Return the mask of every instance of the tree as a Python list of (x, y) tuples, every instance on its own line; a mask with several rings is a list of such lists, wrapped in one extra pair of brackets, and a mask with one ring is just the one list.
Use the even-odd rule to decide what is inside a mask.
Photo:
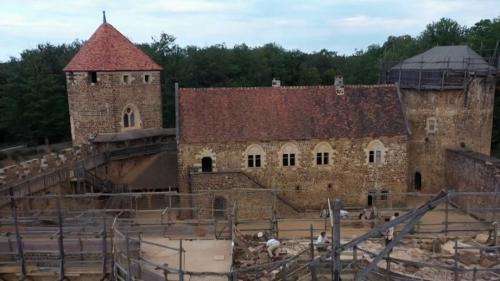
[(435, 46), (453, 45), (457, 45), (465, 43), (466, 27), (460, 25), (455, 21), (451, 19), (447, 18), (441, 18), (438, 22), (434, 22), (427, 25), (426, 29), (421, 33), (418, 39), (422, 49), (428, 49)]

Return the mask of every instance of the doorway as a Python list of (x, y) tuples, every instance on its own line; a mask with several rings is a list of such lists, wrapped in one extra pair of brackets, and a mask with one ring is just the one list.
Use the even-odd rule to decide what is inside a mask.
[(414, 189), (417, 191), (421, 191), (422, 185), (422, 177), (420, 172), (415, 172), (414, 179)]

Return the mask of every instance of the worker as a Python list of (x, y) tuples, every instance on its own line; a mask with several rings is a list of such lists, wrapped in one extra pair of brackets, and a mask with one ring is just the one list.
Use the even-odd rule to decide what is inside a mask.
[[(394, 236), (394, 227), (392, 226), (388, 228), (387, 228), (385, 232), (385, 244), (386, 246), (393, 240)], [(389, 219), (385, 219), (386, 222), (388, 222), (396, 218), (393, 216)]]
[(270, 258), (272, 258), (276, 256), (275, 253), (278, 248), (279, 248), (280, 244), (279, 240), (278, 240), (274, 238), (270, 238), (266, 243), (267, 251), (269, 255)]
[(319, 251), (323, 250), (327, 250), (327, 247), (330, 242), (327, 237), (325, 231), (322, 231), (318, 237), (316, 243), (316, 247)]

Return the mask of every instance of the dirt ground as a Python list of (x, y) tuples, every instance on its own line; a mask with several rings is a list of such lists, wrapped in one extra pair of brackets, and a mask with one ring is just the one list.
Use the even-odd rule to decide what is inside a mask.
[[(310, 237), (310, 225), (312, 224), (314, 229), (313, 234), (314, 240), (319, 235), (321, 231), (326, 231), (328, 236), (330, 236), (331, 230), (330, 222), (329, 218), (319, 218), (318, 214), (308, 213), (307, 218), (297, 219), (280, 219), (278, 223), (278, 235), (280, 239), (293, 239), (306, 238)], [(448, 213), (448, 225), (449, 235), (468, 236), (476, 235), (478, 229), (487, 229), (489, 225), (481, 222), (474, 218), (450, 206)], [(446, 214), (444, 207), (441, 206), (429, 212), (421, 219), (417, 228), (421, 233), (436, 236), (438, 231), (444, 231)], [(349, 219), (344, 221), (341, 226), (341, 235), (342, 239), (352, 239), (369, 231), (371, 227), (370, 223), (357, 219), (357, 213), (351, 213)], [(271, 226), (270, 222), (259, 222), (243, 223), (238, 224), (238, 229), (242, 232), (248, 234), (256, 233), (259, 231), (271, 230)], [(388, 217), (396, 212), (402, 214), (405, 212), (395, 209), (393, 210), (385, 210), (379, 213), (381, 217), (387, 216)], [(381, 218), (379, 222), (384, 222)], [(459, 229), (463, 231), (453, 231)], [(444, 232), (440, 233), (444, 236)]]
[[(227, 240), (182, 240), (182, 246), (185, 251), (183, 258), (183, 268), (185, 271), (202, 272), (215, 272), (222, 273), (229, 272), (232, 260), (231, 253), (231, 241)], [(168, 264), (169, 268), (179, 268), (179, 255), (177, 251), (143, 243), (141, 245), (141, 253), (145, 259), (160, 265)], [(144, 236), (143, 240), (171, 247), (179, 248), (179, 240), (172, 240), (167, 238), (150, 236)], [(211, 276), (208, 280), (227, 280), (227, 277), (220, 279), (215, 276)], [(161, 270), (157, 270), (159, 275), (163, 274)], [(190, 280), (198, 280), (195, 277)]]

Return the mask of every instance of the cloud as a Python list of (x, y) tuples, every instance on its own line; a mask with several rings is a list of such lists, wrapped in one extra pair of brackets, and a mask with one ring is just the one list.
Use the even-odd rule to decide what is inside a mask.
[(127, 0), (116, 1), (96, 0), (53, 0), (49, 1), (20, 0), (2, 2), (0, 12), (0, 61), (6, 60), (9, 56), (19, 54), (23, 49), (32, 48), (42, 42), (69, 43), (77, 39), (87, 39), (101, 22), (101, 11), (106, 9), (108, 20), (134, 42), (149, 42), (152, 36), (157, 36), (161, 31), (177, 36), (179, 44), (204, 46), (224, 42), (229, 45), (243, 43), (254, 46), (270, 42), (275, 42), (287, 48), (299, 48), (305, 51), (315, 51), (324, 48), (341, 53), (349, 53), (357, 49), (362, 49), (373, 43), (382, 43), (388, 36), (405, 34), (416, 35), (424, 29), (425, 25), (442, 17), (450, 17), (462, 24), (472, 25), (480, 19), (500, 16), (500, 7), (497, 0), (470, 1), (466, 0), (424, 0), (414, 1), (386, 0), (359, 0), (355, 1), (333, 0), (284, 1), (280, 0)]
[(420, 22), (414, 19), (396, 18), (391, 18), (373, 17), (366, 15), (356, 15), (354, 16), (330, 20), (330, 25), (334, 28), (358, 29), (367, 30), (388, 29), (394, 30), (397, 29), (405, 29), (413, 27)]

